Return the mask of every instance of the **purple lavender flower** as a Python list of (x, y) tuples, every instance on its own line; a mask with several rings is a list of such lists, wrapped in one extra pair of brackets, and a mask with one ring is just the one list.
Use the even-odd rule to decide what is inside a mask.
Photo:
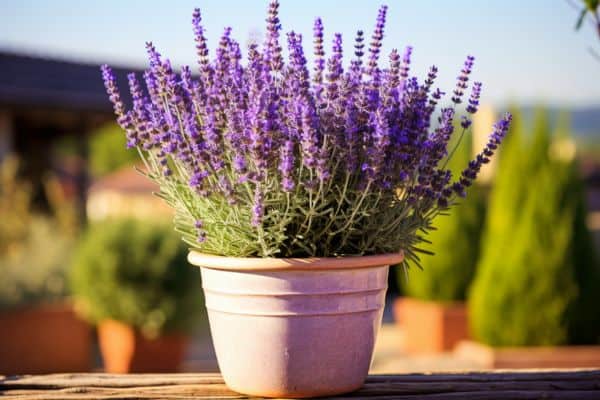
[(457, 83), (456, 87), (453, 92), (452, 102), (455, 104), (458, 104), (462, 103), (462, 97), (464, 93), (468, 86), (469, 75), (471, 74), (474, 61), (474, 57), (469, 55), (465, 61), (461, 74), (457, 78)]
[[(387, 12), (386, 5), (379, 9), (373, 34), (366, 50), (363, 31), (357, 31), (349, 68), (344, 69), (341, 33), (334, 34), (331, 49), (325, 54), (323, 21), (317, 17), (313, 28), (314, 66), (309, 72), (301, 35), (292, 31), (287, 34), (288, 57), (284, 63), (280, 41), (279, 1), (273, 0), (268, 5), (264, 46), (251, 44), (244, 64), (239, 43), (234, 40), (231, 28), (225, 28), (215, 52), (210, 56), (200, 10), (194, 10), (192, 21), (198, 66), (196, 73), (186, 66), (175, 72), (168, 58), (163, 58), (150, 41), (146, 45), (150, 65), (141, 82), (134, 73), (127, 77), (134, 106), (129, 110), (125, 107), (110, 67), (102, 66), (102, 77), (119, 124), (125, 130), (129, 147), (140, 147), (150, 169), (149, 175), (163, 185), (161, 194), (182, 208), (176, 220), (189, 243), (214, 250), (220, 245), (208, 235), (203, 213), (208, 209), (219, 210), (219, 229), (231, 229), (229, 236), (242, 232), (249, 248), (256, 246), (292, 246), (284, 250), (286, 255), (314, 254), (339, 242), (341, 248), (326, 254), (352, 254), (366, 252), (390, 251), (390, 246), (362, 248), (386, 235), (365, 231), (373, 226), (365, 223), (366, 216), (382, 211), (393, 215), (381, 225), (390, 226), (404, 218), (420, 218), (453, 205), (456, 196), (464, 196), (483, 165), (488, 162), (505, 135), (510, 121), (509, 114), (496, 124), (487, 144), (454, 181), (446, 165), (453, 152), (447, 151), (457, 124), (467, 129), (480, 104), (482, 83), (474, 81), (466, 106), (466, 115), (458, 115), (456, 105), (461, 104), (468, 87), (474, 61), (472, 56), (467, 57), (451, 95), (453, 106), (436, 110), (446, 92), (434, 86), (439, 70), (432, 65), (423, 80), (410, 75), (412, 47), (408, 46), (402, 54), (392, 49), (386, 67), (379, 66)], [(351, 210), (362, 202), (377, 205), (377, 210)], [(250, 254), (273, 255), (282, 249), (262, 248)], [(314, 229), (323, 230), (320, 243), (308, 238)], [(410, 243), (419, 241), (414, 232), (408, 232)], [(307, 243), (293, 247), (301, 239)]]
[(258, 185), (254, 192), (254, 197), (252, 209), (252, 217), (251, 224), (255, 227), (261, 226), (264, 215), (264, 195), (262, 191)]
[(156, 78), (154, 74), (151, 70), (144, 71), (144, 79), (150, 98), (152, 102), (152, 106), (155, 106), (161, 102), (158, 91), (158, 84)]
[(205, 86), (209, 85), (212, 81), (212, 69), (210, 65), (209, 52), (207, 44), (207, 40), (204, 34), (204, 29), (201, 22), (201, 14), (200, 9), (195, 9), (193, 13), (192, 22), (196, 45), (196, 50), (201, 80), (203, 81)]
[(116, 84), (116, 79), (112, 70), (108, 65), (102, 65), (101, 68), (104, 84), (110, 100), (113, 105), (115, 114), (116, 114), (117, 118), (122, 118), (126, 115), (126, 111)]
[(279, 2), (276, 0), (272, 0), (269, 4), (268, 11), (268, 15), (266, 20), (267, 24), (267, 28), (265, 46), (265, 62), (272, 71), (279, 72), (283, 67), (283, 58), (281, 53), (282, 49), (279, 43), (279, 32), (281, 29), (280, 21), (278, 17)]
[(462, 115), (464, 116), (461, 116), (461, 121), (460, 123), (463, 129), (467, 129), (471, 126), (472, 122), (472, 120), (466, 116)]
[(269, 132), (264, 131), (264, 124), (269, 121), (262, 119), (266, 105), (266, 93), (262, 91), (262, 96), (254, 99), (253, 104), (251, 104), (246, 114), (247, 123), (246, 124), (248, 132), (246, 134), (249, 140), (249, 148), (252, 161), (254, 165), (255, 173), (255, 177), (257, 181), (262, 181), (266, 175), (269, 158)]
[(349, 95), (346, 101), (344, 120), (344, 131), (345, 133), (344, 140), (346, 148), (345, 155), (347, 166), (347, 172), (352, 173), (357, 169), (359, 161), (361, 146), (359, 132), (360, 128), (357, 120), (358, 112), (353, 96)]
[(233, 166), (234, 170), (240, 174), (244, 174), (245, 173), (247, 168), (247, 164), (246, 157), (242, 154), (237, 154), (234, 158), (233, 162)]
[(425, 81), (425, 88), (428, 92), (435, 81), (437, 77), (438, 69), (434, 64), (433, 66), (431, 66), (428, 72), (427, 77)]
[(373, 180), (377, 179), (384, 162), (386, 153), (390, 144), (389, 125), (382, 112), (371, 114), (372, 136), (372, 143), (367, 154), (368, 159), (364, 165), (363, 168), (369, 180)]
[(400, 75), (403, 80), (405, 80), (408, 78), (410, 69), (411, 57), (413, 49), (411, 46), (407, 46), (403, 55), (402, 59), (402, 63), (400, 69)]
[(387, 6), (381, 6), (379, 10), (375, 27), (369, 49), (370, 55), (368, 64), (367, 71), (371, 76), (377, 69), (378, 61), (384, 35), (384, 31), (386, 20)]
[(201, 23), (201, 13), (200, 9), (196, 8), (193, 13), (192, 22), (194, 34), (195, 35), (196, 47), (198, 57), (198, 61), (201, 66), (207, 66), (209, 63), (209, 57), (208, 59), (209, 52), (206, 39), (204, 35), (204, 29)]
[(206, 171), (197, 171), (195, 172), (194, 172), (190, 179), (189, 184), (192, 188), (200, 188), (202, 185), (204, 180), (208, 177), (209, 173)]
[(314, 109), (310, 105), (306, 104), (302, 108), (302, 128), (300, 138), (301, 138), (302, 162), (305, 167), (310, 168), (315, 168), (317, 164), (317, 159), (319, 150), (319, 146), (317, 132), (315, 125), (316, 117)]
[(473, 85), (471, 95), (468, 101), (468, 105), (466, 109), (469, 113), (473, 114), (477, 112), (479, 105), (479, 100), (481, 95), (481, 91), (482, 83), (480, 82), (474, 82)]
[(351, 70), (355, 76), (360, 74), (362, 65), (362, 58), (364, 55), (364, 33), (362, 30), (358, 30), (356, 34), (354, 48), (354, 52), (355, 58), (351, 62)]
[(389, 78), (389, 84), (390, 88), (396, 88), (400, 82), (400, 69), (401, 65), (400, 56), (397, 49), (393, 49), (389, 57), (390, 61)]
[(325, 69), (325, 54), (323, 42), (323, 26), (321, 18), (317, 18), (314, 23), (313, 33), (314, 55), (314, 82), (318, 85), (322, 84), (323, 80), (323, 73)]
[(285, 141), (284, 145), (281, 149), (280, 163), (278, 168), (281, 173), (283, 191), (287, 192), (291, 192), (295, 187), (295, 183), (292, 175), (294, 167), (294, 149), (295, 145), (294, 141), (289, 139)]
[(494, 125), (494, 129), (490, 136), (485, 148), (478, 154), (474, 160), (470, 161), (468, 167), (462, 171), (460, 180), (452, 185), (452, 188), (457, 195), (464, 197), (465, 195), (465, 188), (471, 185), (476, 178), (480, 170), (482, 165), (489, 162), (489, 158), (494, 152), (500, 144), (508, 131), (512, 117), (511, 113), (506, 113), (503, 118)]
[(131, 135), (128, 141), (128, 147), (134, 147), (148, 142), (150, 138), (149, 129), (148, 105), (143, 93), (142, 89), (134, 73), (130, 73), (128, 76), (128, 81), (133, 101), (133, 117), (136, 133), (136, 135)]
[(116, 84), (116, 79), (110, 67), (106, 65), (102, 65), (101, 68), (105, 87), (109, 96), (109, 100), (112, 102), (114, 111), (119, 125), (126, 133), (127, 139), (127, 147), (129, 148), (137, 146), (140, 142), (138, 137), (136, 128), (133, 121), (133, 112), (129, 111), (126, 111)]
[(206, 231), (202, 230), (198, 230), (197, 239), (197, 243), (201, 244), (205, 242), (207, 237), (207, 235)]
[(329, 102), (333, 101), (338, 97), (339, 87), (338, 81), (343, 73), (342, 60), (343, 56), (342, 49), (342, 37), (340, 33), (335, 33), (332, 49), (332, 56), (328, 61), (327, 88), (327, 99)]
[(310, 83), (310, 78), (306, 60), (302, 46), (302, 36), (292, 31), (288, 35), (288, 46), (290, 57), (290, 65), (292, 76), (292, 80), (290, 83), (290, 87), (294, 92), (291, 93), (300, 94), (306, 97), (309, 95)]

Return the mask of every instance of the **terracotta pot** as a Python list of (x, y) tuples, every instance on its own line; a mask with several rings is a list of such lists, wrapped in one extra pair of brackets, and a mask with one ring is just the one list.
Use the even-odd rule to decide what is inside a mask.
[(187, 336), (180, 334), (169, 334), (153, 339), (149, 339), (144, 336), (136, 329), (124, 323), (112, 320), (104, 320), (98, 326), (98, 338), (104, 365), (105, 371), (111, 373), (177, 372), (182, 364), (188, 340)]
[(403, 254), (360, 257), (293, 259), (228, 258), (191, 252), (188, 259), (191, 263), (201, 267), (202, 279), (211, 332), (220, 369), (227, 385), (234, 391), (256, 396), (297, 398), (339, 394), (355, 390), (362, 386), (371, 362), (374, 344), (381, 322), (387, 286), (388, 266), (402, 262)]
[(86, 372), (91, 370), (92, 358), (92, 331), (88, 324), (77, 318), (71, 304), (64, 303), (22, 307), (0, 312), (0, 374), (33, 374), (67, 372)]
[(469, 338), (467, 309), (464, 302), (445, 303), (425, 301), (407, 297), (400, 297), (394, 303), (394, 315), (396, 320), (402, 328), (404, 333), (404, 350), (410, 353), (437, 353), (452, 350), (458, 342)]

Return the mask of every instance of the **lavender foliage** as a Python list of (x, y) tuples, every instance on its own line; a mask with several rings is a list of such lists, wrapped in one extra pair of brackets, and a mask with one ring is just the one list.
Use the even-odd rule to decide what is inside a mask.
[(134, 106), (128, 111), (120, 96), (111, 68), (102, 66), (103, 79), (119, 123), (126, 133), (129, 147), (138, 147), (148, 176), (160, 184), (160, 195), (175, 209), (175, 226), (189, 245), (203, 252), (228, 256), (289, 257), (363, 255), (404, 251), (408, 261), (417, 261), (422, 232), (431, 229), (431, 221), (437, 214), (447, 211), (475, 180), (482, 164), (487, 163), (508, 130), (511, 116), (507, 115), (495, 125), (486, 146), (457, 178), (445, 167), (452, 152), (447, 151), (457, 125), (468, 129), (480, 103), (481, 83), (472, 84), (466, 108), (467, 116), (457, 117), (457, 109), (468, 89), (474, 58), (469, 55), (451, 93), (450, 106), (436, 110), (445, 93), (434, 85), (439, 70), (433, 65), (422, 82), (410, 75), (412, 47), (390, 53), (387, 65), (381, 66), (381, 52), (388, 7), (381, 7), (366, 51), (363, 31), (356, 34), (353, 56), (347, 69), (343, 68), (342, 35), (335, 33), (328, 58), (322, 19), (315, 20), (313, 42), (314, 66), (308, 66), (300, 34), (291, 32), (286, 35), (289, 58), (285, 61), (280, 40), (279, 2), (274, 0), (269, 5), (264, 46), (249, 45), (247, 63), (243, 63), (239, 44), (231, 37), (231, 28), (226, 28), (211, 61), (200, 11), (194, 10), (192, 21), (198, 64), (194, 69), (184, 66), (179, 74), (148, 42), (149, 67), (141, 81), (132, 73), (128, 78)]

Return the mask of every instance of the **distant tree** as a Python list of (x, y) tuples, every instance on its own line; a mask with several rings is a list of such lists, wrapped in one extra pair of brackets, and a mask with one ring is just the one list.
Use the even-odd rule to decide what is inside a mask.
[(136, 152), (127, 150), (125, 136), (117, 124), (110, 123), (104, 126), (92, 134), (89, 141), (89, 151), (90, 167), (91, 171), (94, 176), (101, 176), (111, 172), (127, 164), (133, 165), (138, 159)]

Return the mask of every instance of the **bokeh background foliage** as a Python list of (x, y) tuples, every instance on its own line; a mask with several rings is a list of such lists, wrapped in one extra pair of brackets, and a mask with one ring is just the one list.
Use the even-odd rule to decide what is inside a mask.
[(89, 226), (75, 254), (71, 274), (72, 290), (81, 312), (91, 322), (97, 323), (105, 319), (114, 319), (134, 326), (150, 337), (155, 337), (164, 332), (173, 331), (189, 331), (194, 325), (202, 306), (202, 297), (199, 270), (186, 262), (187, 250), (168, 224), (130, 219), (109, 219)]
[(600, 311), (596, 305), (600, 303), (600, 274), (591, 239), (585, 224), (585, 207), (577, 163), (574, 159), (573, 146), (564, 129), (565, 121), (559, 122), (556, 132), (551, 134), (547, 117), (541, 109), (535, 119), (532, 138), (525, 138), (522, 122), (514, 124), (500, 158), (498, 174), (491, 196), (481, 257), (470, 295), (471, 329), (478, 340), (495, 346), (579, 344), (584, 343), (598, 343), (600, 338)]
[(43, 184), (50, 208), (47, 212), (42, 212), (34, 207), (32, 200), (32, 189), (29, 183), (18, 178), (20, 163), (16, 157), (10, 155), (0, 165), (0, 308), (11, 308), (65, 300), (68, 291), (66, 274), (76, 239), (78, 228), (76, 212), (72, 202), (65, 198), (56, 180), (52, 175), (48, 175)]

